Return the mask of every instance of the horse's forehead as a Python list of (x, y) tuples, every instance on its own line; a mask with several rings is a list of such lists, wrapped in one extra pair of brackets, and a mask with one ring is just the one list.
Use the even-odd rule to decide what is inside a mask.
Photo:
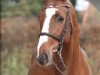
[[(65, 6), (59, 5), (61, 6), (50, 6), (46, 7), (44, 6), (45, 9), (41, 12), (45, 13), (46, 17), (48, 16), (46, 15), (51, 15), (60, 13), (64, 14), (64, 12), (66, 12)], [(62, 13), (62, 11), (63, 11), (63, 12)]]
[(58, 9), (52, 6), (51, 6), (47, 8), (46, 11), (46, 16), (50, 16), (51, 14), (51, 16), (55, 14)]

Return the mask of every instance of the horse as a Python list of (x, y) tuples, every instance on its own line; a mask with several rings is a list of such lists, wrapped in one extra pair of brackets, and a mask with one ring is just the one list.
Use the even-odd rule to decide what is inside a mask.
[(40, 28), (41, 31), (39, 35), (39, 41), (37, 47), (36, 54), (34, 54), (32, 55), (31, 64), (29, 70), (28, 75), (92, 75), (90, 67), (87, 61), (86, 53), (84, 52), (80, 46), (79, 41), (79, 36), (78, 23), (74, 8), (69, 0), (45, 0), (44, 3), (44, 5), (41, 11), (40, 12), (39, 16)]

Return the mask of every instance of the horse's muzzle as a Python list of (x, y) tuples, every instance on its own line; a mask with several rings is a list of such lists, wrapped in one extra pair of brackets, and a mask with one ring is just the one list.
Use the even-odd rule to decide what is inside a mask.
[(46, 53), (39, 55), (39, 57), (37, 59), (38, 63), (41, 65), (46, 65), (48, 62), (48, 55)]

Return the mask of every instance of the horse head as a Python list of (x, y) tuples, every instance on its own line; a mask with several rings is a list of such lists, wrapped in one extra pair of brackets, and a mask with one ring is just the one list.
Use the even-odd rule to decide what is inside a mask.
[(71, 40), (71, 36), (72, 34), (73, 28), (70, 15), (70, 6), (66, 4), (66, 0), (45, 0), (45, 7), (44, 5), (41, 11), (39, 16), (40, 26), (41, 31), (40, 33), (39, 42), (37, 48), (37, 62), (38, 60), (39, 64), (44, 65), (48, 65), (52, 64), (53, 58), (53, 52), (57, 51), (58, 49), (57, 50), (58, 45), (62, 45), (61, 46), (65, 43), (67, 44)]

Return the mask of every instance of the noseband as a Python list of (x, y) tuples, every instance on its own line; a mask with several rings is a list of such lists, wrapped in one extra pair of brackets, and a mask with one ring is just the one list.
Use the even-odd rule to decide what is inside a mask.
[[(65, 70), (66, 70), (66, 66), (63, 60), (61, 53), (63, 46), (65, 36), (67, 32), (67, 25), (70, 25), (71, 27), (70, 35), (71, 34), (72, 36), (73, 30), (73, 26), (70, 16), (70, 9), (69, 11), (70, 6), (66, 5), (58, 5), (60, 6), (55, 6), (56, 8), (59, 7), (65, 7), (69, 10), (68, 11), (67, 15), (68, 14), (66, 17), (66, 21), (65, 22), (63, 31), (61, 35), (60, 36), (56, 36), (53, 34), (51, 34), (43, 32), (38, 35), (41, 36), (47, 36), (51, 37), (56, 40), (58, 41), (58, 43), (56, 47), (55, 46), (56, 51), (58, 54), (60, 58), (60, 62), (62, 63)], [(63, 75), (63, 72), (58, 68), (57, 64), (56, 64), (53, 62), (54, 65), (59, 72)], [(42, 6), (45, 8), (54, 8), (52, 7), (48, 7)]]

